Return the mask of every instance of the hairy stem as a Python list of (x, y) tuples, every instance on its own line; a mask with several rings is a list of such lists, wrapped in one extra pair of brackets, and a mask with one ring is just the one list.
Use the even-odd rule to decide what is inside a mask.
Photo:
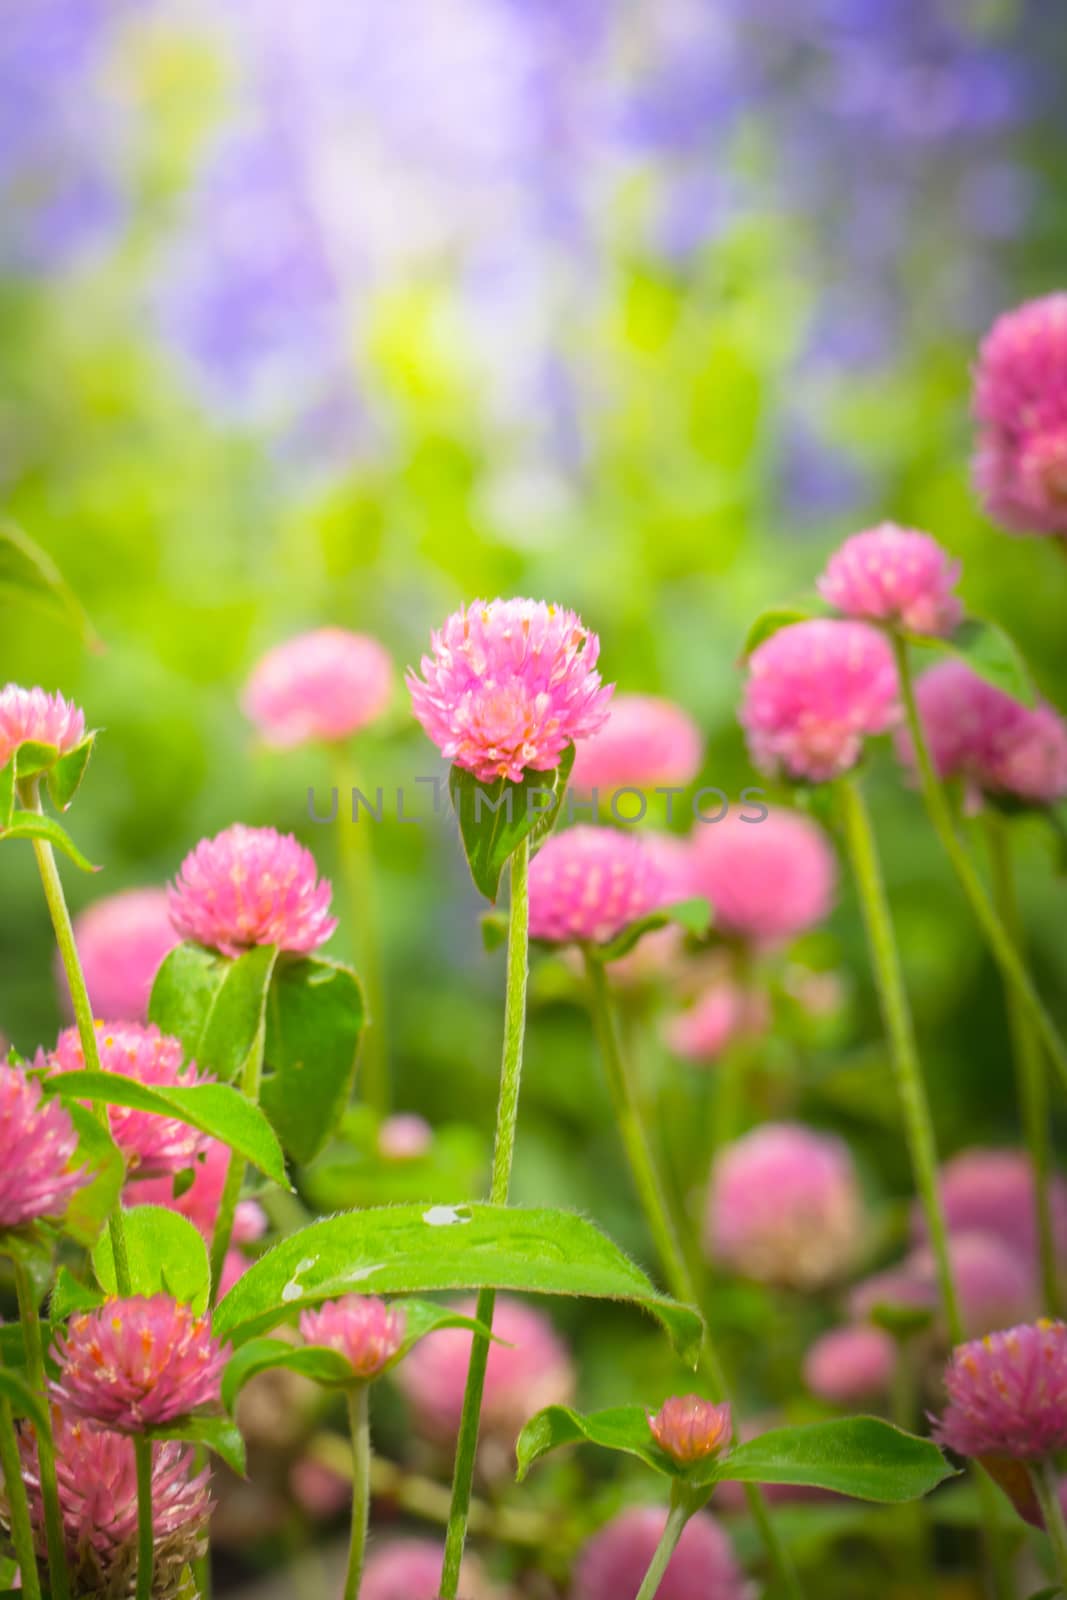
[(41, 1600), (41, 1592), (32, 1527), (11, 1405), (6, 1398), (0, 1398), (0, 1463), (5, 1484), (11, 1535), (15, 1558), (18, 1565), (22, 1591), (29, 1600)]
[(151, 1600), (154, 1568), (154, 1540), (152, 1486), (152, 1441), (145, 1436), (139, 1435), (134, 1438), (137, 1490), (138, 1550), (136, 1600)]
[(369, 1384), (359, 1383), (348, 1391), (348, 1411), (351, 1439), (352, 1461), (352, 1503), (350, 1544), (343, 1595), (345, 1600), (358, 1600), (366, 1548), (370, 1505), (370, 1473)]
[(62, 1517), (57, 1485), (54, 1443), (50, 1423), (47, 1383), (36, 1295), (28, 1269), (20, 1260), (14, 1260), (14, 1275), (26, 1357), (27, 1376), (32, 1389), (42, 1400), (50, 1425), (43, 1429), (35, 1426), (52, 1600), (69, 1600), (70, 1592)]
[(655, 1596), (686, 1525), (692, 1514), (692, 1509), (682, 1499), (675, 1497), (672, 1502), (664, 1530), (637, 1594), (636, 1600), (653, 1600)]

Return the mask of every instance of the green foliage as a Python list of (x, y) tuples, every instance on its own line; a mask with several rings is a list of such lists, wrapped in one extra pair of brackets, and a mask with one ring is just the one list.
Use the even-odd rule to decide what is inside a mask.
[(354, 973), (345, 966), (316, 958), (279, 963), (271, 987), (266, 1020), (265, 1073), (260, 1100), (287, 1151), (297, 1162), (308, 1163), (320, 1152), (340, 1121), (351, 1094), (364, 1011), (362, 992)]
[(193, 943), (183, 943), (170, 952), (156, 973), (149, 1005), (149, 1019), (182, 1042), (188, 1057), (226, 1082), (237, 1077), (259, 1043), (264, 1023), (267, 998), (278, 954), (274, 946), (257, 946), (234, 960)]
[(0, 522), (0, 591), (5, 591), (20, 602), (31, 604), (71, 626), (89, 648), (100, 648), (100, 641), (83, 607), (50, 555), (10, 521)]
[(486, 784), (456, 765), (450, 770), (449, 787), (464, 849), (475, 887), (491, 902), (496, 902), (502, 870), (523, 839), (529, 837), (533, 844), (551, 832), (559, 814), (574, 759), (574, 745), (566, 749), (557, 768), (547, 772), (528, 771), (520, 784), (502, 778)]
[(83, 872), (91, 873), (98, 870), (81, 852), (59, 822), (52, 817), (35, 812), (16, 810), (9, 817), (6, 825), (0, 831), (0, 841), (19, 839), (41, 840), (57, 849), (77, 866)]
[[(148, 1296), (163, 1292), (190, 1304), (198, 1313), (206, 1309), (210, 1287), (210, 1274), (207, 1250), (200, 1233), (185, 1217), (161, 1206), (139, 1205), (124, 1211), (123, 1220), (130, 1274), (130, 1292), (134, 1295)], [(118, 1292), (110, 1234), (104, 1233), (92, 1253), (93, 1268), (101, 1288), (110, 1296)]]

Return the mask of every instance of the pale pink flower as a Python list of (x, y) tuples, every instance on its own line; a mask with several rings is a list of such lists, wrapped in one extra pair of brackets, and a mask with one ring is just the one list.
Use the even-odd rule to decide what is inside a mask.
[[(956, 1155), (941, 1167), (939, 1185), (948, 1228), (955, 1233), (981, 1233), (999, 1239), (1015, 1255), (1030, 1263), (1037, 1261), (1038, 1243), (1035, 1179), (1030, 1155), (1018, 1149), (971, 1148)], [(1067, 1183), (1060, 1174), (1052, 1174), (1049, 1187), (1054, 1232), (1058, 1253), (1067, 1257)], [(913, 1232), (918, 1240), (926, 1239), (925, 1216), (917, 1204), (912, 1211)]]
[[(365, 1566), (360, 1593), (361, 1600), (438, 1600), (444, 1553), (443, 1544), (427, 1539), (398, 1539), (370, 1553)], [(488, 1582), (476, 1557), (466, 1555), (460, 1579), (463, 1600), (490, 1600), (497, 1593)]]
[(65, 1330), (57, 1331), (51, 1354), (61, 1370), (54, 1392), (73, 1416), (80, 1416), (123, 1433), (133, 1434), (165, 1425), (220, 1400), (221, 1374), (227, 1355), (212, 1334), (210, 1316), (197, 1316), (189, 1306), (161, 1293), (150, 1297), (138, 1296), (110, 1300), (96, 1310), (75, 1315)]
[[(159, 888), (130, 889), (94, 902), (74, 919), (75, 942), (95, 1016), (144, 1022), (153, 980), (165, 956), (178, 944), (179, 938), (170, 919), (166, 889)], [(68, 1017), (74, 1016), (62, 964), (57, 959), (57, 975), (63, 1007)]]
[(26, 689), (9, 682), (0, 692), (0, 768), (5, 767), (19, 746), (28, 742), (54, 747), (60, 757), (81, 743), (86, 736), (84, 713), (60, 694), (51, 694), (40, 688)]
[(762, 945), (788, 941), (825, 920), (832, 907), (836, 882), (836, 860), (826, 834), (815, 822), (796, 812), (772, 807), (761, 822), (745, 822), (739, 812), (731, 811), (721, 822), (700, 826), (693, 832), (690, 856), (690, 892), (705, 896), (711, 904), (717, 929)]
[(703, 755), (703, 739), (695, 720), (683, 709), (669, 700), (645, 694), (616, 693), (610, 704), (607, 723), (598, 732), (578, 741), (570, 780), (575, 789), (587, 794), (595, 790), (605, 797), (622, 788), (687, 787), (699, 770)]
[(388, 653), (376, 639), (333, 626), (298, 635), (268, 651), (254, 667), (242, 696), (242, 708), (267, 744), (283, 750), (308, 742), (344, 740), (381, 715), (390, 701), (393, 683), (393, 667)]
[(379, 1155), (390, 1161), (401, 1162), (415, 1160), (427, 1154), (433, 1144), (433, 1129), (425, 1119), (415, 1113), (397, 1113), (385, 1119), (378, 1130), (377, 1142)]
[(945, 1372), (945, 1385), (950, 1401), (933, 1430), (938, 1441), (963, 1456), (1005, 1456), (1026, 1461), (1042, 1459), (1067, 1447), (1067, 1325), (1044, 1320), (1022, 1325), (956, 1347)]
[(612, 689), (602, 686), (596, 667), (600, 640), (571, 612), (542, 602), (498, 599), (490, 603), (477, 601), (449, 617), (442, 628), (432, 635), (432, 653), (421, 660), (422, 680), (411, 670), (407, 676), (415, 716), (445, 758), (487, 783), (502, 777), (519, 783), (526, 772), (555, 770), (569, 744), (593, 734), (606, 722)]
[(716, 982), (702, 994), (691, 1008), (678, 1013), (667, 1022), (665, 1033), (669, 1047), (682, 1058), (695, 1062), (713, 1062), (737, 1041), (755, 1037), (767, 1031), (772, 1016), (767, 997), (763, 992), (749, 990), (726, 978)]
[[(1033, 1314), (1038, 1308), (1033, 1259), (1017, 1253), (1001, 1239), (987, 1232), (952, 1232), (949, 1241), (949, 1260), (959, 1301), (964, 1331), (968, 1337), (978, 1337), (994, 1329), (1010, 1325)], [(904, 1270), (926, 1287), (933, 1305), (939, 1304), (938, 1280), (933, 1252), (924, 1246), (908, 1258)]]
[(354, 1294), (301, 1313), (300, 1332), (306, 1344), (327, 1347), (342, 1355), (348, 1363), (356, 1380), (368, 1380), (377, 1377), (402, 1347), (405, 1334), (406, 1321), (403, 1306), (389, 1306), (379, 1298)]
[(530, 937), (553, 942), (607, 942), (633, 922), (663, 906), (669, 896), (665, 877), (639, 835), (581, 824), (551, 836), (532, 861), (529, 875)]
[(809, 1349), (804, 1360), (804, 1381), (813, 1394), (832, 1405), (850, 1407), (885, 1396), (890, 1390), (896, 1366), (896, 1346), (891, 1336), (877, 1327), (859, 1324), (834, 1329), (821, 1336)]
[[(626, 1508), (587, 1542), (576, 1563), (570, 1600), (635, 1600), (667, 1521), (667, 1509), (653, 1506)], [(657, 1591), (658, 1600), (753, 1600), (756, 1591), (746, 1581), (726, 1532), (710, 1514), (700, 1511), (687, 1523)]]
[(16, 1066), (0, 1064), (0, 1231), (16, 1230), (42, 1219), (57, 1220), (63, 1215), (74, 1193), (89, 1182), (91, 1174), (84, 1168), (71, 1169), (78, 1142), (70, 1115), (58, 1099), (45, 1099), (40, 1084)]
[(979, 427), (975, 472), (977, 487), (990, 516), (1016, 533), (1067, 535), (1067, 293), (1058, 293), (1027, 302), (998, 318), (981, 346), (975, 378), (974, 411)]
[(728, 1145), (715, 1160), (709, 1191), (705, 1243), (709, 1256), (753, 1279), (810, 1291), (844, 1275), (855, 1260), (862, 1241), (864, 1218), (859, 1186), (850, 1152), (841, 1140), (793, 1123), (767, 1123)]
[(332, 888), (327, 879), (318, 880), (315, 859), (292, 835), (281, 835), (271, 828), (251, 828), (237, 823), (211, 839), (202, 840), (184, 860), (175, 884), (168, 890), (171, 919), (181, 936), (235, 957), (253, 946), (273, 944), (290, 953), (307, 954), (321, 946), (335, 930), (337, 922), (329, 913)]
[(941, 546), (928, 534), (887, 522), (849, 537), (833, 555), (817, 585), (820, 595), (839, 611), (852, 619), (889, 623), (916, 634), (942, 636), (952, 633), (962, 618), (962, 605), (953, 591), (960, 574), (960, 562), (951, 560)]
[(688, 1465), (721, 1453), (730, 1446), (733, 1430), (730, 1404), (714, 1404), (694, 1394), (666, 1398), (657, 1414), (649, 1417), (649, 1428), (658, 1446), (680, 1464)]
[(847, 1302), (849, 1314), (855, 1319), (868, 1319), (881, 1310), (897, 1313), (927, 1311), (933, 1316), (937, 1309), (939, 1297), (936, 1281), (928, 1274), (918, 1275), (909, 1263), (901, 1264), (873, 1274), (857, 1283), (849, 1293)]
[(881, 632), (864, 623), (813, 618), (783, 627), (758, 646), (749, 659), (749, 674), (740, 715), (753, 761), (763, 771), (813, 783), (831, 780), (852, 769), (862, 757), (865, 738), (885, 732), (897, 722), (900, 713), (897, 675), (891, 647)]
[(351, 1507), (352, 1485), (350, 1480), (316, 1457), (308, 1455), (302, 1457), (294, 1463), (289, 1472), (289, 1486), (294, 1498), (303, 1511), (316, 1520), (328, 1521)]
[[(230, 1161), (230, 1150), (218, 1140), (209, 1139), (201, 1153), (190, 1164), (194, 1175), (192, 1183), (176, 1198), (173, 1178), (139, 1178), (127, 1187), (126, 1196), (130, 1204), (151, 1204), (163, 1206), (188, 1218), (208, 1242), (212, 1238)], [(260, 1238), (267, 1228), (267, 1217), (256, 1200), (239, 1201), (235, 1215), (232, 1239), (238, 1245), (251, 1243)]]

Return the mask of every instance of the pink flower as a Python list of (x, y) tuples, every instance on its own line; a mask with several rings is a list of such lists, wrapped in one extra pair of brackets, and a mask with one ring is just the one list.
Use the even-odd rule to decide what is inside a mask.
[[(145, 1021), (152, 982), (164, 957), (180, 942), (170, 919), (165, 889), (145, 888), (124, 891), (93, 903), (74, 919), (75, 940), (94, 1014), (118, 1020)], [(63, 1008), (69, 1018), (73, 1014), (62, 966), (57, 961), (57, 972)]]
[[(130, 1204), (153, 1204), (167, 1207), (190, 1220), (208, 1242), (213, 1234), (230, 1160), (229, 1148), (217, 1140), (209, 1139), (202, 1153), (191, 1164), (194, 1175), (191, 1185), (175, 1198), (173, 1178), (140, 1178), (128, 1186), (126, 1196)], [(267, 1227), (267, 1219), (260, 1205), (254, 1200), (239, 1201), (235, 1216), (232, 1238), (235, 1244), (248, 1244), (261, 1237)]]
[[(102, 1070), (157, 1088), (188, 1087), (214, 1079), (197, 1071), (194, 1063), (185, 1064), (183, 1047), (178, 1040), (162, 1034), (154, 1024), (96, 1022), (95, 1029)], [(108, 1115), (112, 1136), (123, 1152), (129, 1171), (152, 1177), (172, 1175), (189, 1167), (208, 1143), (210, 1137), (180, 1120), (120, 1106), (109, 1106)], [(77, 1028), (71, 1027), (61, 1033), (53, 1052), (39, 1052), (35, 1064), (50, 1072), (62, 1073), (86, 1070), (86, 1062)]]
[[(625, 1509), (588, 1541), (577, 1561), (570, 1600), (634, 1600), (666, 1525), (667, 1513), (663, 1508), (648, 1506)], [(710, 1514), (701, 1511), (688, 1522), (657, 1591), (658, 1600), (753, 1600), (755, 1590), (746, 1582), (726, 1533)]]
[(335, 627), (327, 627), (294, 637), (264, 654), (251, 673), (242, 696), (242, 708), (267, 744), (282, 750), (315, 740), (328, 741), (344, 740), (381, 715), (388, 705), (393, 685), (393, 665), (387, 652), (374, 638)]
[(689, 892), (705, 896), (711, 902), (716, 926), (724, 932), (764, 945), (788, 941), (825, 920), (832, 908), (836, 879), (835, 857), (823, 829), (801, 814), (770, 807), (767, 816), (759, 822), (747, 822), (733, 810), (721, 822), (699, 826), (692, 837)]
[(712, 1062), (741, 1038), (753, 1038), (766, 1031), (770, 1023), (770, 1008), (765, 994), (746, 990), (728, 979), (721, 979), (705, 992), (690, 1009), (676, 1014), (666, 1025), (666, 1035), (669, 1046), (677, 1055), (694, 1062)]
[[(1028, 1154), (1014, 1149), (971, 1148), (958, 1154), (942, 1166), (940, 1176), (941, 1196), (949, 1229), (953, 1232), (978, 1232), (1000, 1239), (1010, 1251), (1031, 1263), (1036, 1261), (1038, 1249), (1034, 1172)], [(1067, 1182), (1056, 1173), (1049, 1183), (1054, 1232), (1059, 1253), (1067, 1256)], [(925, 1218), (917, 1205), (912, 1214), (913, 1232), (920, 1241), (926, 1238)]]
[[(1014, 1252), (1005, 1242), (994, 1235), (974, 1231), (954, 1233), (949, 1238), (949, 1260), (959, 1300), (964, 1330), (969, 1337), (976, 1337), (1029, 1316), (1037, 1309), (1036, 1281), (1032, 1259)], [(932, 1252), (925, 1247), (914, 1252), (905, 1264), (905, 1270), (928, 1289), (932, 1305), (939, 1302), (936, 1267)]]
[(44, 1099), (40, 1084), (16, 1067), (0, 1064), (0, 1232), (18, 1229), (41, 1219), (56, 1220), (63, 1215), (73, 1194), (88, 1183), (90, 1175), (85, 1168), (70, 1169), (79, 1142), (69, 1114), (58, 1099)]
[(765, 640), (752, 654), (740, 718), (754, 763), (764, 771), (814, 783), (828, 781), (850, 770), (861, 758), (865, 737), (885, 733), (899, 718), (897, 673), (890, 644), (878, 630), (860, 622), (814, 619), (788, 625)]
[(219, 1402), (221, 1375), (226, 1358), (222, 1347), (212, 1336), (210, 1318), (196, 1316), (190, 1307), (165, 1294), (110, 1300), (99, 1309), (73, 1317), (67, 1329), (57, 1332), (51, 1353), (61, 1370), (54, 1392), (71, 1413), (124, 1433), (139, 1433)]
[[(916, 681), (916, 697), (920, 719), (933, 764), (942, 778), (962, 778), (971, 791), (1008, 796), (1036, 805), (1048, 805), (1067, 795), (1067, 724), (1051, 706), (1042, 703), (1030, 708), (983, 679), (961, 661), (946, 661), (933, 666)], [(897, 736), (898, 757), (910, 768), (915, 766), (912, 741), (904, 729)]]
[(295, 1462), (289, 1471), (289, 1487), (300, 1508), (314, 1519), (324, 1521), (330, 1520), (351, 1506), (352, 1488), (350, 1480), (316, 1457), (307, 1455)]
[(703, 741), (699, 728), (689, 714), (669, 700), (649, 695), (617, 693), (611, 703), (606, 724), (596, 734), (578, 741), (571, 779), (574, 788), (586, 794), (596, 790), (605, 795), (624, 788), (685, 787), (699, 772), (703, 754)]
[(428, 1153), (433, 1144), (433, 1131), (429, 1123), (419, 1115), (411, 1113), (399, 1113), (386, 1118), (378, 1130), (378, 1152), (384, 1159), (395, 1162), (404, 1162), (418, 1159)]
[(52, 746), (60, 757), (81, 743), (86, 736), (84, 713), (60, 694), (50, 694), (40, 688), (26, 689), (9, 682), (0, 692), (0, 768), (5, 767), (19, 746), (27, 742)]
[(412, 670), (406, 675), (416, 718), (444, 757), (488, 783), (502, 776), (519, 783), (527, 770), (555, 770), (569, 744), (593, 734), (606, 722), (611, 687), (603, 687), (596, 666), (600, 643), (574, 613), (535, 600), (498, 600), (488, 603), (479, 600), (449, 617), (441, 630), (432, 634), (432, 654), (421, 659), (422, 681)]
[(381, 1299), (353, 1294), (304, 1312), (300, 1318), (300, 1332), (307, 1345), (326, 1346), (342, 1355), (349, 1364), (355, 1379), (368, 1380), (377, 1377), (398, 1352), (404, 1341), (406, 1322), (403, 1307), (390, 1307)]
[(829, 1404), (850, 1407), (884, 1396), (889, 1392), (896, 1366), (896, 1347), (890, 1335), (875, 1326), (853, 1325), (831, 1330), (817, 1339), (807, 1352), (804, 1362), (804, 1379), (811, 1392)]
[(561, 943), (576, 941), (605, 943), (632, 923), (662, 906), (668, 898), (668, 881), (638, 835), (581, 824), (550, 837), (531, 863), (529, 879), (530, 933), (532, 938)]
[(848, 1311), (851, 1316), (858, 1319), (868, 1319), (881, 1309), (893, 1311), (928, 1311), (932, 1317), (937, 1308), (938, 1296), (936, 1281), (927, 1274), (919, 1275), (906, 1263), (869, 1276), (857, 1283), (848, 1295)]
[[(371, 1554), (366, 1563), (360, 1592), (361, 1600), (435, 1600), (439, 1593), (444, 1551), (443, 1545), (431, 1540), (410, 1538), (396, 1540)], [(464, 1560), (461, 1578), (463, 1600), (490, 1600), (495, 1591), (490, 1587), (475, 1557), (467, 1556)]]
[(945, 1372), (945, 1385), (950, 1401), (933, 1431), (937, 1440), (963, 1456), (1000, 1456), (1035, 1461), (1067, 1447), (1067, 1325), (1044, 1320), (1018, 1326), (957, 1347)]
[(327, 880), (317, 880), (315, 858), (290, 835), (281, 835), (271, 828), (251, 828), (237, 823), (211, 839), (202, 840), (184, 860), (175, 884), (168, 891), (172, 922), (182, 937), (216, 949), (231, 958), (256, 945), (276, 944), (283, 951), (305, 955), (323, 945), (338, 925), (329, 913), (332, 888)]
[(953, 590), (961, 569), (930, 535), (886, 522), (850, 537), (831, 557), (826, 571), (817, 584), (821, 596), (838, 610), (852, 619), (890, 623), (915, 634), (944, 636), (952, 633), (962, 618), (962, 605)]
[(1067, 535), (1067, 294), (1058, 293), (1026, 303), (997, 319), (981, 347), (974, 388), (974, 411), (979, 427), (975, 473), (978, 490), (991, 517), (1017, 533)]
[(657, 1444), (679, 1464), (688, 1465), (721, 1453), (730, 1446), (733, 1429), (730, 1404), (715, 1404), (695, 1395), (671, 1397), (664, 1401), (657, 1415), (649, 1417), (649, 1428)]
[(705, 1239), (708, 1255), (752, 1279), (808, 1290), (818, 1288), (845, 1274), (857, 1255), (862, 1236), (863, 1218), (861, 1198), (851, 1155), (842, 1141), (793, 1123), (767, 1123), (726, 1147), (715, 1161), (709, 1192)]

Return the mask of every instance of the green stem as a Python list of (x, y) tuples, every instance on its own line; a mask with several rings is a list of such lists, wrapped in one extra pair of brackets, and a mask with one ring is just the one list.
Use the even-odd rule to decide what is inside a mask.
[(1026, 1012), (1063, 1082), (1067, 1087), (1067, 1046), (1039, 996), (1019, 951), (998, 915), (956, 831), (952, 810), (929, 754), (915, 696), (906, 641), (898, 637), (894, 641), (901, 690), (924, 803), (938, 837), (1004, 978), (1016, 993), (1019, 1006)]
[(137, 1491), (138, 1533), (138, 1554), (136, 1588), (136, 1600), (151, 1600), (154, 1568), (154, 1543), (152, 1481), (152, 1441), (142, 1434), (134, 1437)]
[[(524, 1045), (529, 942), (528, 870), (529, 866), (529, 838), (520, 842), (510, 859), (510, 897), (503, 1052), (490, 1195), (491, 1204), (507, 1205), (515, 1140)], [(477, 1450), (480, 1414), (489, 1348), (488, 1338), (476, 1335), (473, 1339), (456, 1452), (440, 1594), (442, 1600), (456, 1600), (470, 1507)], [(478, 1295), (476, 1317), (491, 1329), (496, 1292), (483, 1288)]]
[[(1008, 983), (1006, 993), (1022, 1120), (1031, 1157), (1044, 1305), (1047, 1314), (1056, 1318), (1060, 1307), (1056, 1244), (1050, 1196), (1051, 1149), (1047, 1084), (1041, 1046), (1028, 1010), (1022, 1005), (1017, 987)], [(985, 824), (991, 862), (995, 906), (1016, 949), (1023, 950), (1022, 925), (1013, 867), (1009, 829), (1003, 817), (987, 810)]]
[(346, 745), (334, 745), (331, 751), (338, 794), (339, 856), (351, 923), (351, 945), (367, 999), (368, 1015), (361, 1039), (360, 1072), (364, 1099), (381, 1120), (390, 1110), (389, 1059), (384, 976), (380, 931), (380, 909), (376, 890), (371, 818), (367, 815), (352, 817), (352, 791), (360, 787), (358, 770)]
[[(231, 1242), (236, 1213), (248, 1163), (234, 1150), (230, 1157), (212, 1237), (210, 1256), (211, 1282), (211, 1304), (216, 1303), (221, 1285), (226, 1258)], [(261, 1084), (265, 1035), (265, 1024), (261, 1024), (242, 1073), (240, 1090), (253, 1105), (258, 1104)]]
[(24, 1263), (16, 1259), (13, 1264), (16, 1289), (25, 1349), (27, 1373), (30, 1386), (41, 1398), (50, 1424), (46, 1429), (35, 1428), (50, 1577), (50, 1587), (53, 1600), (69, 1600), (70, 1592), (62, 1516), (57, 1486), (55, 1453), (48, 1409), (49, 1392), (45, 1371), (37, 1299), (30, 1275)]
[(18, 1447), (13, 1415), (9, 1401), (0, 1397), (0, 1465), (5, 1483), (14, 1554), (19, 1568), (22, 1590), (28, 1600), (42, 1600), (30, 1514)]
[(641, 1584), (635, 1600), (654, 1600), (685, 1527), (696, 1508), (681, 1495), (673, 1494), (666, 1525)]
[(1052, 1549), (1057, 1578), (1067, 1592), (1067, 1523), (1060, 1499), (1058, 1478), (1055, 1463), (1050, 1457), (1041, 1462), (1032, 1464), (1030, 1472)]
[(359, 1383), (350, 1389), (347, 1396), (352, 1450), (352, 1498), (351, 1531), (348, 1563), (343, 1594), (344, 1600), (358, 1600), (368, 1533), (370, 1498), (370, 1471), (369, 1384)]

